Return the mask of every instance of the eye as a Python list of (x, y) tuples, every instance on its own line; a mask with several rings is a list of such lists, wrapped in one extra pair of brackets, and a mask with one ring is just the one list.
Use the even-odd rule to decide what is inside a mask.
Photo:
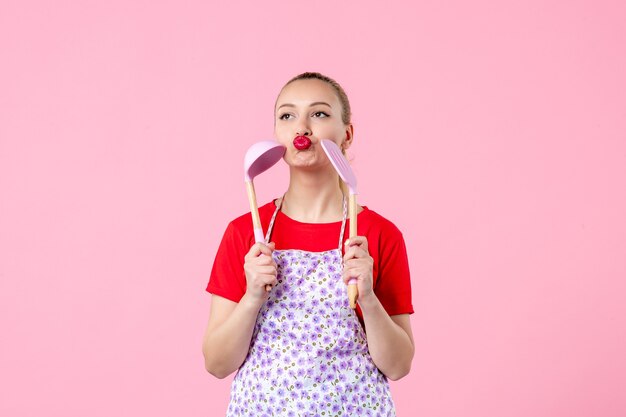
[(322, 117), (328, 117), (330, 116), (326, 113), (322, 111), (319, 111), (312, 114), (316, 117), (321, 117), (317, 115), (325, 115)]
[(288, 119), (284, 116), (292, 116), (288, 113), (285, 113), (281, 115), (280, 114), (279, 119), (283, 120), (287, 120)]

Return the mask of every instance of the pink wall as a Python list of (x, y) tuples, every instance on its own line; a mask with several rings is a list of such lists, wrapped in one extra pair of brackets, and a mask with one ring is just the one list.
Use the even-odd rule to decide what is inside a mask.
[[(354, 166), (360, 185), (360, 201), (397, 223), (406, 238), (412, 268), (416, 354), (411, 375), (391, 384), (399, 415), (433, 417), (626, 416), (626, 315), (624, 309), (626, 266), (626, 38), (624, 2), (438, 2), (310, 2), (42, 1), (3, 0), (0, 10), (0, 416), (223, 416), (231, 380), (216, 380), (203, 369), (201, 341), (211, 298), (204, 290), (217, 246), (228, 220), (248, 210), (241, 166), (244, 151), (252, 142), (272, 137), (272, 104), (283, 82), (300, 71), (319, 70), (341, 81), (352, 100), (355, 127)], [(277, 167), (256, 182), (260, 202), (281, 195), (287, 184), (284, 167)]]

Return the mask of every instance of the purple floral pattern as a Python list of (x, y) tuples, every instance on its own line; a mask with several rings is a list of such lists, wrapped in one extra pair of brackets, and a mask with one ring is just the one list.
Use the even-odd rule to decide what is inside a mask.
[(278, 283), (261, 309), (257, 318), (248, 355), (233, 381), (227, 416), (292, 416), (296, 417), (331, 416), (396, 416), (387, 378), (377, 369), (370, 356), (364, 331), (353, 310), (349, 308), (346, 286), (341, 279), (342, 255), (340, 248), (319, 253), (290, 249), (273, 251), (273, 256), (278, 268)]

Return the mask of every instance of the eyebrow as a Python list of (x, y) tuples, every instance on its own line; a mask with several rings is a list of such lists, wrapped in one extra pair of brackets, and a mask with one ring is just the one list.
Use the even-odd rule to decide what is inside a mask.
[[(333, 107), (328, 104), (329, 103), (323, 102), (314, 102), (310, 104), (310, 107), (321, 104), (322, 105), (326, 105), (331, 108)], [(293, 104), (288, 103), (280, 106), (277, 110), (281, 108), (286, 106), (291, 107), (295, 107), (295, 105)]]

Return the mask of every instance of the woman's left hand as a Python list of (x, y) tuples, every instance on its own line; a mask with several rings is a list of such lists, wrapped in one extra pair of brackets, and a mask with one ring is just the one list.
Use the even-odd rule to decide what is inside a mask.
[(369, 255), (367, 238), (363, 236), (354, 236), (346, 241), (346, 247), (343, 259), (344, 264), (342, 278), (346, 285), (351, 278), (357, 278), (358, 299), (362, 299), (374, 295), (373, 288), (373, 258)]

